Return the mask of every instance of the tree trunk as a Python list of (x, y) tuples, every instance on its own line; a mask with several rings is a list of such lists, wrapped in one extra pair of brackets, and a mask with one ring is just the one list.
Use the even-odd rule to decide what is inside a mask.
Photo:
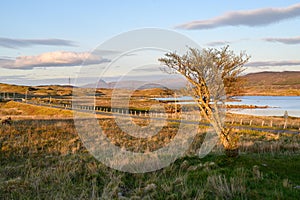
[(237, 137), (236, 133), (231, 132), (231, 129), (223, 129), (221, 132), (220, 138), (221, 140), (222, 145), (223, 145), (226, 156), (231, 157), (238, 157), (239, 153), (239, 149), (237, 144), (238, 142), (238, 135)]
[(228, 157), (234, 157), (235, 158), (239, 156), (239, 151), (238, 147), (234, 149), (225, 149), (225, 155)]

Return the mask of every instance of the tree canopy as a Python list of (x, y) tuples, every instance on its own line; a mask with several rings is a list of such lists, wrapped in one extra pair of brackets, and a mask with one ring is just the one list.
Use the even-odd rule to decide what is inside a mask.
[(248, 61), (250, 57), (244, 52), (239, 53), (241, 54), (236, 54), (226, 46), (219, 50), (210, 48), (206, 49), (198, 49), (190, 48), (185, 55), (179, 55), (175, 52), (171, 52), (164, 55), (166, 56), (158, 60), (169, 69), (174, 72), (174, 71), (181, 74), (187, 79), (191, 86), (195, 100), (202, 114), (212, 125), (217, 133), (221, 136), (221, 140), (225, 148), (229, 149), (233, 148), (230, 136), (230, 129), (228, 129), (223, 126), (219, 110), (220, 108), (220, 101), (224, 101), (225, 97), (236, 95), (240, 91), (241, 83), (240, 76), (244, 69), (243, 67)]

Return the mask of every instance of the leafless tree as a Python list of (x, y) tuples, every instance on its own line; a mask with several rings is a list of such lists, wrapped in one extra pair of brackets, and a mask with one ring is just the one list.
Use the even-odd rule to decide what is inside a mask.
[(240, 90), (241, 85), (240, 76), (243, 71), (244, 64), (247, 63), (250, 57), (244, 52), (236, 54), (227, 46), (220, 49), (220, 50), (211, 48), (198, 50), (190, 47), (187, 53), (183, 55), (179, 55), (175, 52), (165, 54), (165, 57), (159, 59), (160, 62), (170, 70), (181, 74), (187, 79), (193, 92), (193, 96), (202, 114), (211, 124), (219, 136), (225, 150), (233, 150), (237, 149), (236, 137), (230, 128), (226, 128), (222, 122), (222, 118), (220, 109), (224, 109), (224, 101), (230, 96), (236, 95)]

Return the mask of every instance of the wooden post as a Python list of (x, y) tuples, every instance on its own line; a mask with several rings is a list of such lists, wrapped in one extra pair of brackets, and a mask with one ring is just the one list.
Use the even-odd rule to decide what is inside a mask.
[(244, 124), (243, 123), (243, 119), (240, 120), (240, 125)]
[(251, 126), (252, 125), (252, 121), (251, 119), (249, 125)]
[(264, 126), (264, 121), (263, 119), (261, 127), (262, 126)]
[(283, 129), (286, 129), (287, 127), (287, 121), (289, 116), (287, 111), (285, 111), (284, 116), (283, 116), (285, 120)]
[(270, 126), (271, 127), (273, 127), (273, 121), (271, 119)]
[(286, 129), (287, 127), (287, 120), (285, 120), (284, 124), (283, 129)]
[(27, 103), (27, 100), (28, 90), (26, 90), (25, 97), (25, 103)]

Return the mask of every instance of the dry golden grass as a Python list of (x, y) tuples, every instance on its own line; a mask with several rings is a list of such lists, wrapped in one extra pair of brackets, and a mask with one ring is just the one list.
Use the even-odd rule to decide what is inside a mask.
[(72, 111), (56, 108), (50, 108), (22, 103), (18, 102), (11, 101), (4, 104), (0, 107), (0, 114), (5, 115), (14, 115), (19, 116), (17, 115), (28, 116), (33, 116), (37, 117), (39, 116), (58, 117), (72, 117), (73, 115)]
[[(265, 127), (277, 129), (282, 129), (284, 128), (285, 120), (283, 117), (277, 116), (255, 116), (249, 115), (237, 114), (227, 113), (226, 116), (226, 122), (229, 124), (244, 125), (260, 127)], [(300, 126), (300, 118), (293, 117), (289, 117), (287, 120), (287, 124), (286, 124), (288, 129), (297, 130), (299, 130)]]
[[(273, 134), (249, 131), (240, 132), (241, 138), (240, 143), (241, 156), (236, 159), (229, 159), (223, 156), (219, 144), (210, 155), (202, 159), (195, 157), (195, 153), (178, 160), (169, 166), (155, 172), (140, 174), (133, 174), (116, 171), (107, 167), (89, 155), (76, 132), (73, 120), (61, 120), (16, 120), (12, 126), (0, 126), (0, 199), (145, 199), (266, 199), (283, 199), (288, 196), (292, 199), (296, 199), (300, 192), (293, 187), (300, 184), (297, 172), (299, 164), (299, 136), (293, 135)], [(129, 144), (130, 137), (117, 128), (112, 119), (100, 119), (99, 124), (106, 128), (105, 132), (112, 142), (120, 141), (119, 145), (138, 150), (143, 152), (143, 147), (137, 148), (142, 144), (135, 142)], [(167, 124), (165, 129), (156, 137), (149, 138), (148, 146), (157, 139), (156, 144), (161, 144), (164, 137), (176, 132), (177, 124)], [(196, 141), (201, 143), (201, 133)], [(144, 120), (140, 124), (147, 124)]]

